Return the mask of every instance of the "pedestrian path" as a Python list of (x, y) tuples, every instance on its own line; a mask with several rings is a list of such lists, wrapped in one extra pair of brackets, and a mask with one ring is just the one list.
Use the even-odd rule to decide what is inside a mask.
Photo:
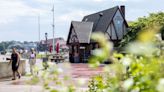
[[(8, 78), (0, 79), (0, 92), (12, 92), (13, 89), (14, 91), (15, 92), (42, 92), (43, 90), (41, 85), (29, 85), (28, 86), (27, 81), (31, 79), (30, 78), (29, 76), (23, 76), (22, 78), (14, 81), (11, 80), (11, 78)], [(85, 85), (85, 86), (80, 87), (77, 89), (82, 90), (82, 89), (85, 90), (87, 89), (88, 82), (90, 77), (91, 77), (98, 74), (102, 73), (102, 67), (100, 67), (97, 69), (93, 69), (89, 68), (87, 64), (71, 64), (71, 75), (74, 82), (78, 82), (77, 81), (82, 78), (87, 81)], [(37, 64), (36, 65), (40, 67), (41, 68), (42, 68), (42, 64), (41, 60), (37, 60)], [(29, 69), (28, 71), (29, 66), (27, 62), (26, 68), (27, 66), (27, 73), (29, 73)], [(63, 67), (64, 67), (62, 63), (57, 65), (62, 68)], [(64, 73), (66, 72), (68, 71), (64, 71)]]

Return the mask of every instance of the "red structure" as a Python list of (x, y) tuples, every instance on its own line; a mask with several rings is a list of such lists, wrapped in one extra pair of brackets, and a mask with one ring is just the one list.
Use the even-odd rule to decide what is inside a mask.
[(53, 46), (51, 44), (49, 47), (49, 52), (52, 53), (52, 50)]
[[(55, 41), (54, 40), (55, 44), (54, 42), (55, 46), (54, 50), (57, 51), (57, 48), (59, 53), (60, 48), (63, 49), (68, 48), (67, 44), (66, 46), (66, 41), (62, 38), (56, 38), (54, 39)], [(51, 54), (52, 53), (53, 49), (52, 43), (53, 45), (53, 39), (47, 39), (48, 50)], [(46, 43), (46, 41), (45, 40), (41, 40), (41, 45), (45, 45)], [(58, 46), (57, 47), (57, 45), (58, 45)]]
[(59, 42), (57, 42), (56, 47), (56, 53), (59, 53), (60, 46)]

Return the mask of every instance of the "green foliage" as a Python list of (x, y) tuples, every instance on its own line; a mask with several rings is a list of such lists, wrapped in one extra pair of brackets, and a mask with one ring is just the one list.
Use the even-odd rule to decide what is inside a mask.
[(46, 54), (38, 54), (37, 53), (36, 58), (41, 59), (46, 57)]
[[(49, 67), (47, 67), (47, 69), (40, 71), (39, 71), (38, 67), (34, 67), (34, 73), (30, 81), (30, 82), (27, 83), (33, 85), (38, 84), (42, 84), (42, 85), (44, 89), (44, 91), (49, 92), (76, 92), (75, 84), (74, 86), (70, 81), (72, 80), (70, 80), (71, 74), (70, 76), (68, 72), (67, 73), (63, 73), (63, 68), (62, 68), (58, 66), (54, 63), (53, 62), (49, 62), (47, 63)], [(67, 70), (69, 70), (70, 64), (66, 63), (63, 63), (65, 70), (69, 71)]]
[[(121, 55), (123, 54), (115, 53), (113, 55), (113, 64), (109, 65), (107, 65), (104, 69), (105, 73), (97, 76), (93, 77), (91, 81), (90, 80), (89, 88), (88, 92), (163, 92), (164, 88), (164, 71), (163, 73), (164, 67), (164, 62), (163, 45), (163, 41), (155, 40), (154, 36), (155, 34), (160, 28), (161, 27), (155, 27), (157, 26), (146, 29), (145, 27), (145, 31), (141, 32), (138, 37), (135, 38), (137, 39), (135, 42), (131, 43), (127, 46), (126, 51), (130, 54)], [(99, 43), (101, 43), (101, 39), (100, 41), (98, 40)], [(103, 59), (99, 62), (101, 62), (105, 59)], [(118, 57), (120, 58), (118, 61)], [(97, 59), (94, 60), (97, 61)]]
[(10, 42), (1, 42), (0, 45), (0, 51), (4, 51), (6, 48), (7, 47), (12, 43)]
[(98, 42), (99, 42), (101, 49), (96, 49), (93, 56), (91, 57), (89, 61), (90, 65), (90, 67), (96, 67), (100, 65), (103, 61), (107, 60), (109, 55), (110, 55), (111, 47), (112, 49), (112, 44), (106, 40), (108, 40), (109, 39), (105, 38), (104, 34), (100, 33), (93, 33), (92, 35), (92, 39), (97, 41)]
[(128, 43), (133, 41), (136, 40), (137, 36), (139, 33), (140, 32), (148, 28), (151, 28), (153, 26), (161, 26), (161, 30), (159, 31), (163, 34), (161, 35), (163, 39), (164, 37), (164, 13), (162, 12), (158, 12), (160, 13), (152, 13), (147, 17), (143, 17), (138, 19), (137, 21), (129, 23), (129, 29), (127, 34), (121, 42), (120, 44), (120, 48), (123, 47), (125, 47)]

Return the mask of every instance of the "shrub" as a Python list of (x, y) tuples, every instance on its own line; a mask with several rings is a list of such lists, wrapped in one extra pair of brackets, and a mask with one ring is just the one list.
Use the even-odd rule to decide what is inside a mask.
[[(89, 88), (88, 92), (163, 92), (164, 90), (164, 59), (163, 48), (163, 41), (156, 41), (158, 40), (153, 37), (156, 33), (161, 28), (159, 27), (153, 27), (153, 28), (142, 31), (139, 35), (137, 40), (134, 42), (129, 44), (127, 48), (126, 47), (127, 54), (123, 55), (117, 53), (113, 54), (113, 64), (105, 66), (104, 70), (105, 72), (106, 73), (93, 77), (89, 84)], [(95, 63), (97, 62), (102, 62), (103, 60), (109, 58), (105, 56), (99, 56), (99, 59), (95, 58), (90, 59)], [(102, 42), (100, 38), (93, 35), (95, 37), (92, 37), (101, 44), (102, 44)], [(121, 56), (121, 59), (117, 59), (118, 56)], [(101, 48), (103, 48), (108, 46), (104, 46)], [(106, 53), (104, 52), (103, 52), (101, 53)]]

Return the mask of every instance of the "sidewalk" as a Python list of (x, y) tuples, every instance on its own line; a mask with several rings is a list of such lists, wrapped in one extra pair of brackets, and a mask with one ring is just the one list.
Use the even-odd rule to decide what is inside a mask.
[(0, 85), (0, 92), (43, 92), (43, 90), (41, 86), (36, 86), (22, 85), (2, 85), (4, 86)]
[[(8, 78), (0, 79), (0, 92), (13, 92), (11, 91), (18, 92), (43, 92), (43, 89), (41, 85), (36, 85), (30, 86), (32, 85), (27, 85), (27, 81), (31, 79), (30, 78), (29, 76), (23, 76), (22, 78), (14, 81), (11, 80), (11, 78)], [(78, 82), (76, 81), (80, 78), (86, 79), (88, 83), (89, 78), (94, 75), (99, 74), (102, 72), (102, 68), (97, 68), (99, 69), (94, 70), (88, 67), (87, 64), (71, 64), (71, 68), (72, 66), (71, 70), (72, 78), (74, 82)], [(84, 89), (85, 90), (87, 89), (87, 85), (89, 84), (85, 83), (87, 84), (83, 87), (77, 88), (80, 90)], [(42, 66), (41, 61), (38, 60), (37, 62), (37, 66), (41, 66), (41, 64)], [(62, 64), (60, 64), (58, 65), (62, 67)], [(27, 65), (27, 70), (29, 67), (29, 65)]]

